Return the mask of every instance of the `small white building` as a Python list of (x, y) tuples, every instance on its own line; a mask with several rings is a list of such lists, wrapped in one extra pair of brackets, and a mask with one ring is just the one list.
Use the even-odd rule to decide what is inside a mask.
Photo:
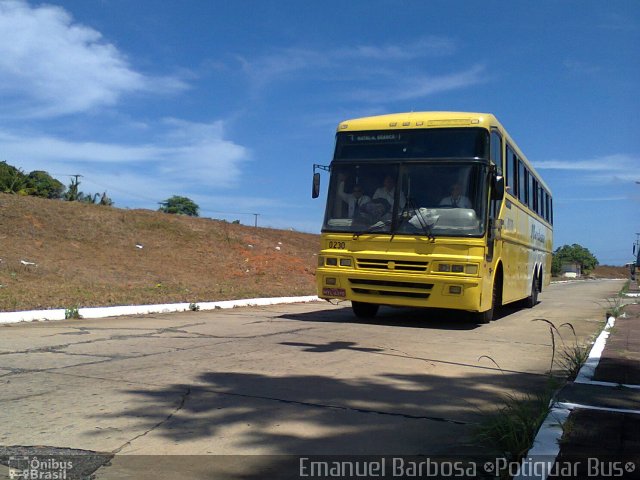
[(576, 262), (566, 262), (561, 265), (561, 276), (567, 278), (576, 278), (581, 277), (581, 265)]

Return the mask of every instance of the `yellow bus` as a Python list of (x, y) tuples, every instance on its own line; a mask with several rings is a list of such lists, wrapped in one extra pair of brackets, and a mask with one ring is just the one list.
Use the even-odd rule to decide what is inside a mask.
[(330, 166), (314, 165), (313, 197), (319, 197), (319, 167), (331, 173), (316, 276), (318, 296), (324, 299), (350, 300), (355, 315), (364, 318), (374, 317), (381, 305), (455, 309), (469, 312), (479, 324), (491, 322), (496, 309), (507, 303), (523, 300), (530, 307), (536, 306), (539, 292), (549, 284), (551, 275), (553, 209), (551, 191), (497, 119), (492, 114), (461, 112), (411, 112), (347, 120), (338, 125), (334, 156)]

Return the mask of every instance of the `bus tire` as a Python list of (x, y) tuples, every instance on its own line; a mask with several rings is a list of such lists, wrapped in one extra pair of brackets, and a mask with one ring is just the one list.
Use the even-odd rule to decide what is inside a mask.
[(490, 309), (484, 312), (476, 312), (472, 313), (472, 318), (475, 323), (480, 324), (487, 324), (491, 322), (493, 318), (493, 314), (494, 312), (493, 308)]
[(477, 312), (470, 314), (476, 323), (490, 323), (494, 318), (496, 313), (502, 306), (502, 266), (499, 266), (496, 276), (493, 282), (493, 288), (491, 292), (491, 308), (483, 312)]
[(497, 274), (493, 284), (492, 293), (491, 305), (489, 309), (483, 312), (477, 312), (472, 314), (474, 321), (479, 324), (487, 324), (493, 321), (496, 310), (500, 308), (502, 304), (502, 281), (501, 268)]
[(354, 313), (356, 317), (366, 319), (370, 319), (375, 317), (379, 308), (378, 304), (367, 303), (363, 302), (352, 301), (352, 308)]
[(533, 308), (538, 302), (539, 285), (537, 275), (535, 275), (532, 281), (531, 291), (531, 295), (525, 299), (525, 306), (528, 308)]

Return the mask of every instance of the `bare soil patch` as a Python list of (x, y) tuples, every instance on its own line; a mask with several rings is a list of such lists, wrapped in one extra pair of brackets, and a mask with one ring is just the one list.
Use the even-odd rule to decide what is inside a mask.
[(630, 276), (630, 272), (628, 267), (622, 266), (600, 265), (599, 264), (589, 276), (597, 278), (603, 278), (628, 279)]
[(214, 301), (243, 298), (315, 294), (314, 276), (320, 236), (300, 232), (248, 227), (210, 219), (185, 217), (146, 210), (131, 210), (13, 195), (0, 194), (0, 311), (116, 305)]

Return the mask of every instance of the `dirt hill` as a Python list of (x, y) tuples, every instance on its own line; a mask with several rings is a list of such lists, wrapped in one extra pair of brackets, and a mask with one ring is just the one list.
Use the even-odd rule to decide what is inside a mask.
[[(0, 194), (0, 311), (116, 305), (214, 301), (258, 297), (312, 295), (316, 293), (314, 279), (320, 236), (296, 232), (243, 226), (220, 221), (172, 215), (146, 210), (130, 210), (12, 195)], [(627, 267), (599, 266), (591, 275), (598, 278), (628, 278)]]
[(145, 210), (131, 210), (13, 195), (0, 194), (0, 311), (116, 305), (214, 301), (242, 298), (315, 294), (314, 275), (320, 238), (316, 235), (287, 231), (243, 226), (216, 220), (186, 217)]
[(628, 279), (630, 275), (629, 267), (621, 266), (599, 265), (594, 270), (590, 275), (591, 278), (598, 278), (621, 279)]

